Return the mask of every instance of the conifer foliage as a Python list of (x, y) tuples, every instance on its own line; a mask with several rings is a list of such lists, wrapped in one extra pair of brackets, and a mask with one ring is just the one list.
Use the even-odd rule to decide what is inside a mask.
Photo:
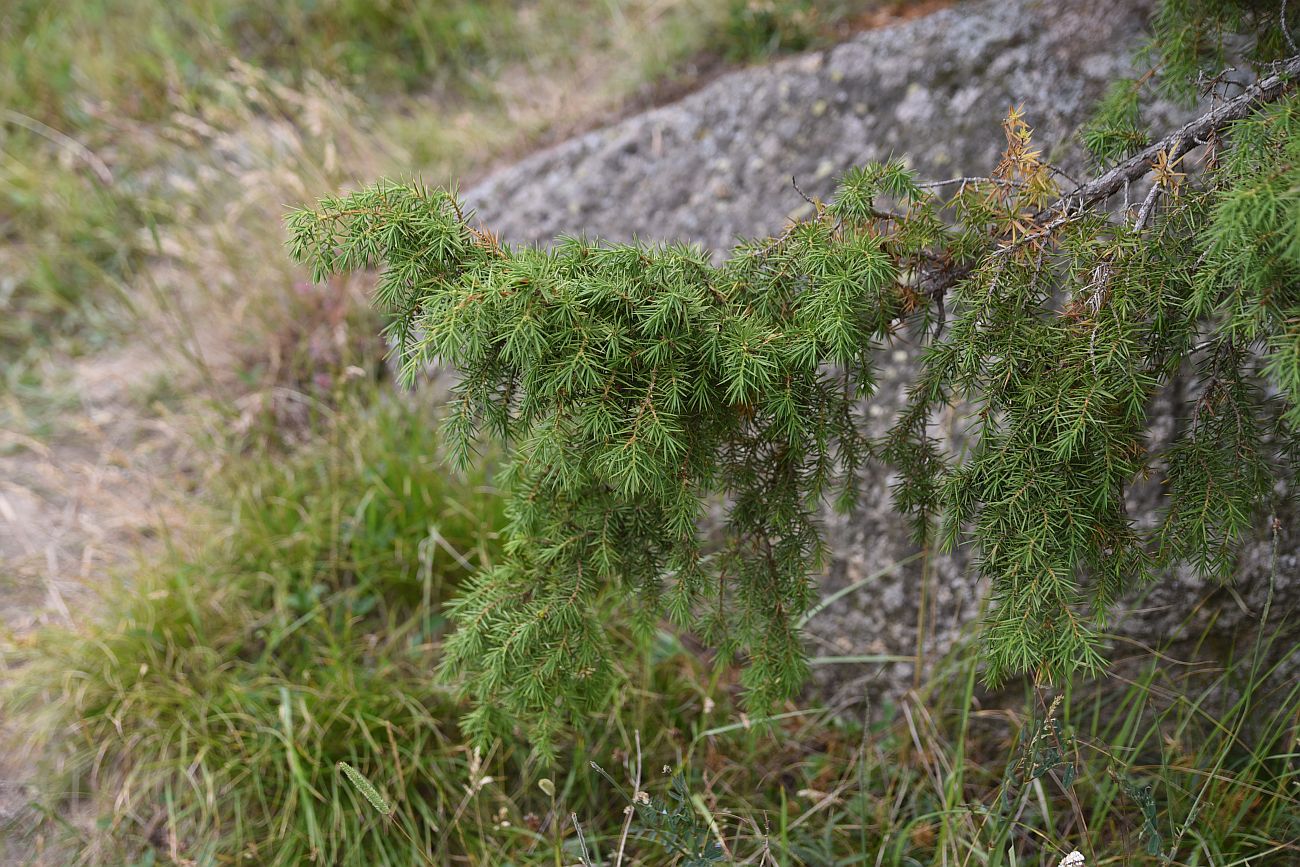
[[(665, 613), (729, 657), (743, 655), (750, 706), (760, 711), (793, 694), (806, 675), (797, 623), (811, 605), (825, 545), (817, 516), (826, 500), (851, 509), (859, 472), (896, 471), (895, 504), (923, 544), (970, 544), (993, 591), (984, 642), (990, 681), (1027, 671), (1049, 680), (1104, 664), (1098, 624), (1124, 590), (1180, 562), (1221, 580), (1232, 576), (1234, 550), (1258, 514), (1294, 483), (1300, 409), (1300, 57), (1261, 66), (1257, 81), (1152, 145), (1122, 84), (1082, 137), (1097, 157), (1097, 178), (1071, 181), (1042, 158), (1021, 108), (1007, 114), (1004, 158), (987, 176), (924, 185), (897, 161), (848, 171), (831, 200), (774, 237), (741, 243), (721, 265), (692, 245), (620, 245), (571, 236), (548, 248), (508, 246), (474, 223), (450, 191), (387, 182), (290, 215), (292, 255), (313, 265), (316, 277), (380, 267), (376, 303), (391, 315), (390, 336), (406, 380), (438, 362), (461, 374), (445, 425), (461, 463), (484, 434), (509, 446), (500, 482), (509, 499), (505, 554), (455, 601), (443, 672), (476, 698), (467, 728), (481, 739), (525, 719), (543, 748), (567, 718), (602, 700), (613, 673), (603, 601), (614, 593), (646, 634)], [(883, 441), (867, 441), (862, 413), (873, 391), (873, 353), (906, 330), (927, 345), (910, 400)], [(1163, 484), (1163, 507), (1156, 525), (1139, 527), (1125, 505), (1131, 486), (1153, 478)], [(1182, 403), (1176, 431), (1152, 447), (1150, 407), (1159, 394)], [(1167, 2), (1156, 24), (1174, 31), (1200, 12), (1234, 5)], [(934, 417), (952, 405), (969, 421), (960, 450), (940, 437)], [(1281, 30), (1258, 43), (1280, 56)], [(1116, 208), (1116, 196), (1140, 187), (1140, 199)]]

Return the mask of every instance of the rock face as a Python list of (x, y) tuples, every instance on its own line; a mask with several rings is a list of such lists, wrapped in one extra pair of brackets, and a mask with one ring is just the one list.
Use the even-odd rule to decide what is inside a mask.
[[(866, 161), (904, 155), (921, 175), (936, 178), (988, 174), (1003, 145), (999, 124), (1008, 107), (1023, 103), (1049, 158), (1068, 169), (1081, 163), (1071, 136), (1111, 78), (1128, 71), (1149, 11), (1146, 3), (1115, 0), (985, 0), (962, 4), (901, 25), (866, 33), (832, 49), (730, 74), (682, 100), (546, 150), (489, 178), (466, 196), (484, 222), (508, 241), (545, 243), (560, 234), (584, 232), (618, 240), (689, 240), (724, 252), (737, 237), (776, 233), (788, 218), (806, 215), (811, 207), (791, 186), (792, 175), (810, 196), (827, 197), (841, 171)], [(946, 649), (978, 613), (982, 592), (962, 555), (934, 558), (926, 571), (914, 560), (825, 610), (810, 625), (815, 655), (911, 655), (920, 645), (930, 658)], [(1195, 635), (1214, 617), (1222, 631), (1257, 618), (1266, 593), (1270, 546), (1263, 526), (1259, 543), (1246, 550), (1236, 591), (1222, 591), (1180, 574), (1160, 583), (1118, 627), (1151, 644), (1168, 635)], [(911, 555), (903, 521), (888, 506), (889, 478), (882, 469), (863, 481), (862, 507), (853, 516), (826, 518), (835, 558), (824, 581), (828, 591), (866, 577)], [(873, 426), (883, 431), (899, 407), (912, 369), (912, 347), (903, 342), (880, 352), (880, 389), (869, 405)], [(1295, 607), (1300, 594), (1295, 544), (1283, 541), (1273, 618)], [(889, 689), (911, 685), (911, 663), (892, 663), (855, 671)], [(1178, 111), (1166, 105), (1150, 118), (1157, 130), (1178, 120)], [(843, 671), (823, 681), (844, 686)]]
[(845, 168), (894, 155), (906, 156), (922, 175), (938, 178), (989, 172), (1003, 145), (999, 124), (1008, 107), (1022, 103), (1050, 154), (1069, 161), (1068, 139), (1112, 76), (1130, 67), (1131, 50), (1144, 29), (1146, 4), (1125, 0), (988, 0), (964, 4), (904, 24), (867, 33), (832, 49), (730, 74), (684, 99), (549, 149), (493, 176), (467, 195), (483, 219), (506, 239), (546, 243), (559, 234), (585, 231), (613, 239), (691, 240), (725, 251), (738, 235), (768, 234), (810, 206), (791, 188), (792, 175), (807, 194), (826, 196)]

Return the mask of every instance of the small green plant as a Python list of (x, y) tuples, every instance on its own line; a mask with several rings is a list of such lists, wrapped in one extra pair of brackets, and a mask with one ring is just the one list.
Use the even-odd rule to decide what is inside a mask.
[[(684, 772), (672, 773), (669, 783), (667, 800), (640, 789), (640, 779), (634, 779), (633, 792), (625, 809), (628, 815), (621, 843), (625, 843), (628, 831), (635, 831), (634, 836), (662, 846), (671, 856), (680, 857), (683, 867), (704, 867), (724, 861), (726, 853), (716, 836), (718, 830), (700, 817), (696, 799), (691, 793)], [(621, 786), (597, 763), (591, 762), (590, 767), (616, 791), (621, 791)], [(639, 778), (641, 771), (639, 767), (634, 775)], [(623, 848), (620, 844), (619, 850), (621, 862)], [(634, 826), (632, 819), (635, 815), (637, 822)]]
[(636, 801), (634, 807), (642, 830), (654, 841), (659, 843), (670, 853), (681, 858), (682, 867), (703, 867), (724, 862), (724, 851), (707, 822), (702, 820), (694, 804), (684, 776), (679, 773), (672, 776), (667, 801), (653, 795)]

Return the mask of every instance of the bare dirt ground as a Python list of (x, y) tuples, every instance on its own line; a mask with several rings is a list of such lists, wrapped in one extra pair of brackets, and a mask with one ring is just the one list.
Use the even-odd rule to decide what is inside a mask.
[(160, 477), (174, 468), (181, 438), (176, 427), (141, 405), (139, 390), (162, 372), (156, 354), (130, 346), (78, 361), (69, 372), (69, 383), (77, 404), (58, 420), (68, 428), (46, 442), (14, 432), (0, 432), (8, 452), (0, 458), (0, 557), (7, 565), (0, 614), (7, 628), (19, 636), (49, 620), (69, 621), (86, 612), (88, 580), (147, 551), (168, 511), (163, 490), (172, 487)]
[[(55, 434), (41, 439), (12, 430), (0, 430), (0, 608), (0, 680), (7, 679), (34, 633), (46, 624), (74, 625), (96, 615), (98, 594), (111, 584), (110, 577), (156, 552), (180, 518), (189, 454), (179, 425), (148, 400), (148, 389), (164, 372), (162, 358), (142, 346), (126, 346), (73, 362), (58, 375), (66, 384), (68, 405), (55, 413)], [(34, 824), (31, 758), (17, 748), (0, 753), (0, 863), (24, 863), (40, 844), (23, 832)], [(0, 708), (0, 723), (7, 731), (14, 723)]]

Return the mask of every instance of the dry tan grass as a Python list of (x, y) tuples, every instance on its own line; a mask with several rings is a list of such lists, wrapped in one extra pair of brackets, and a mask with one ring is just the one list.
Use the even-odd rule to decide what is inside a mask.
[[(0, 555), (7, 562), (5, 620), (20, 633), (51, 617), (70, 619), (81, 606), (79, 585), (148, 551), (151, 537), (164, 536), (172, 501), (210, 470), (211, 459), (194, 451), (195, 436), (211, 435), (250, 392), (282, 385), (286, 346), (301, 341), (325, 368), (346, 340), (346, 311), (362, 307), (360, 285), (338, 285), (316, 292), (283, 253), (280, 221), (287, 203), (303, 201), (318, 193), (402, 164), (404, 151), (371, 135), (358, 101), (325, 81), (299, 91), (276, 85), (257, 71), (236, 63), (227, 84), (241, 93), (235, 109), (198, 116), (175, 114), (166, 125), (135, 132), (160, 159), (154, 184), (166, 195), (173, 220), (159, 230), (155, 254), (129, 284), (134, 321), (128, 340), (86, 357), (46, 359), (43, 379), (65, 394), (55, 409), (34, 410), (7, 394), (14, 423), (0, 434), (6, 452), (0, 456)], [(23, 419), (41, 411), (48, 435), (32, 435)], [(251, 368), (265, 371), (256, 381), (240, 375)]]

